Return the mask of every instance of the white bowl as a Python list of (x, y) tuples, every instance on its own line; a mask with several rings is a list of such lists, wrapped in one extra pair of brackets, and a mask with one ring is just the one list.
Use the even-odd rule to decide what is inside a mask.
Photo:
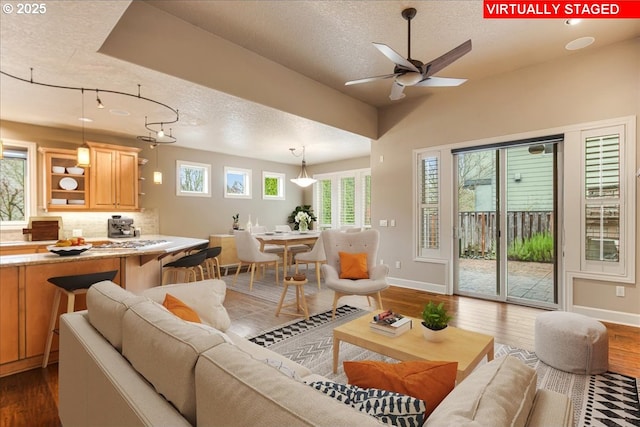
[(52, 172), (55, 173), (61, 174), (65, 173), (65, 167), (61, 166), (52, 166)]
[(78, 175), (83, 175), (84, 173), (84, 168), (76, 167), (67, 167), (66, 170), (69, 174)]
[(68, 204), (75, 205), (83, 205), (85, 204), (85, 200), (68, 199)]
[(63, 199), (53, 198), (51, 200), (51, 205), (66, 205), (67, 203), (67, 199)]

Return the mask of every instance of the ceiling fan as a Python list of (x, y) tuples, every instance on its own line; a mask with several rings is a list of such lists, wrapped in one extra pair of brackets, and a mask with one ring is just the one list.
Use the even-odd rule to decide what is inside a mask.
[(372, 43), (377, 49), (395, 64), (393, 73), (384, 75), (348, 81), (344, 85), (360, 84), (394, 77), (394, 81), (389, 98), (394, 101), (405, 97), (404, 90), (405, 86), (423, 86), (438, 87), (457, 86), (464, 83), (466, 79), (447, 78), (432, 76), (472, 50), (472, 43), (469, 39), (457, 47), (437, 58), (425, 64), (420, 61), (411, 58), (411, 21), (415, 16), (417, 12), (415, 8), (407, 8), (402, 11), (402, 16), (408, 23), (408, 53), (406, 59), (387, 45), (380, 43)]

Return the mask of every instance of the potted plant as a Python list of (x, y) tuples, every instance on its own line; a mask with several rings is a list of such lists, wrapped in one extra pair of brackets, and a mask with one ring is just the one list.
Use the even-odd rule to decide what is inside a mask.
[(288, 223), (292, 225), (293, 230), (299, 230), (299, 222), (296, 218), (299, 212), (303, 212), (307, 214), (309, 218), (309, 222), (308, 220), (307, 225), (311, 229), (311, 224), (315, 221), (317, 221), (317, 217), (314, 214), (311, 205), (304, 205), (300, 206), (297, 206), (289, 216), (288, 219)]
[(442, 333), (447, 326), (452, 317), (448, 313), (443, 302), (436, 304), (432, 301), (429, 301), (425, 306), (422, 313), (423, 322), (422, 323), (424, 336), (428, 341), (437, 342), (442, 341), (444, 337)]

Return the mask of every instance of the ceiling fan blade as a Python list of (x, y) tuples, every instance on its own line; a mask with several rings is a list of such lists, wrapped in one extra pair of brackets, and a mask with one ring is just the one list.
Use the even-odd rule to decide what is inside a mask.
[(462, 84), (468, 80), (466, 79), (436, 77), (432, 76), (425, 79), (415, 84), (414, 86), (431, 87), (445, 87), (458, 86)]
[(398, 66), (405, 69), (416, 72), (421, 73), (421, 71), (413, 64), (398, 53), (385, 44), (379, 43), (374, 42), (373, 44), (377, 49)]
[(355, 80), (348, 81), (344, 84), (347, 85), (351, 85), (365, 83), (378, 80), (387, 79), (389, 78), (398, 76), (400, 74), (386, 74), (388, 75), (383, 75), (364, 78)]
[(463, 43), (457, 47), (437, 58), (426, 64), (425, 64), (424, 68), (425, 72), (423, 74), (430, 76), (438, 72), (446, 67), (472, 50), (472, 44), (471, 40), (468, 40)]
[(389, 98), (394, 101), (399, 100), (405, 97), (406, 96), (403, 92), (405, 87), (401, 85), (394, 81), (392, 87), (391, 92)]

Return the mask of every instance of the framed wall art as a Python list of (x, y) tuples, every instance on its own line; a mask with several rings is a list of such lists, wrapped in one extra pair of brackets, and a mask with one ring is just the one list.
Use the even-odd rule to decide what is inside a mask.
[(211, 177), (211, 165), (186, 161), (176, 160), (176, 195), (181, 196), (211, 197), (211, 187), (210, 183)]
[(262, 198), (266, 200), (285, 200), (285, 174), (272, 172), (262, 171)]
[(251, 199), (251, 188), (252, 170), (232, 167), (224, 167), (224, 198), (244, 198)]

